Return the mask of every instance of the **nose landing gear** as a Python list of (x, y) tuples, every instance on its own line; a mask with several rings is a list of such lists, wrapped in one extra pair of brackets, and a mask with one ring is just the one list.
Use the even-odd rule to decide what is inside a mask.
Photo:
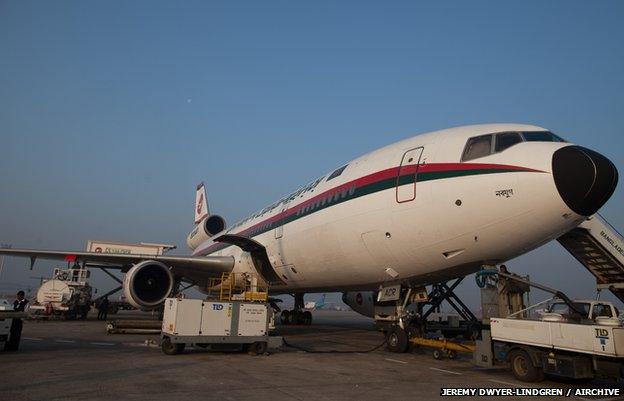
[[(438, 359), (444, 357), (451, 359), (457, 358), (457, 352), (471, 352), (474, 347), (444, 339), (431, 338), (427, 337), (426, 333), (440, 331), (445, 337), (450, 338), (460, 335), (466, 340), (472, 340), (480, 334), (481, 323), (461, 300), (457, 296), (453, 291), (464, 278), (459, 278), (451, 283), (443, 282), (433, 285), (431, 291), (423, 296), (424, 287), (402, 288), (396, 301), (396, 308), (394, 314), (387, 316), (375, 316), (377, 326), (386, 333), (387, 350), (397, 353), (407, 352), (410, 345), (431, 347), (435, 349), (434, 358)], [(462, 319), (462, 324), (455, 327), (427, 321), (431, 313), (439, 312), (440, 304), (446, 300)], [(416, 303), (416, 308), (408, 308), (412, 303)], [(428, 304), (429, 308), (425, 309)]]

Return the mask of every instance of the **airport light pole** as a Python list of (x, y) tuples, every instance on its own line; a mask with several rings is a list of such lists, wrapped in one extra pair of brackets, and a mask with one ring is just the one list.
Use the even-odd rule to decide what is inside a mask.
[[(2, 259), (0, 262), (0, 280), (2, 279), (2, 275), (3, 273), (6, 255), (2, 255)], [(0, 247), (3, 248), (10, 248), (13, 246), (10, 244), (1, 244)]]

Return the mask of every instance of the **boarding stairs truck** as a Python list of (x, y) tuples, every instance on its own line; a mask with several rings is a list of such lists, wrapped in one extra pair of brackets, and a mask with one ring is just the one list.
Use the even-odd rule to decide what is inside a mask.
[(574, 229), (558, 238), (558, 242), (576, 258), (595, 277), (598, 291), (608, 289), (624, 303), (624, 237), (599, 214), (594, 214)]

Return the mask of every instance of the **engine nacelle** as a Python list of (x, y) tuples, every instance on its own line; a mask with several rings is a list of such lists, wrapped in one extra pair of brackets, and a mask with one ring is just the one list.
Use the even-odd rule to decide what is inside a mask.
[(342, 298), (343, 302), (356, 312), (365, 316), (369, 317), (374, 318), (375, 314), (375, 305), (376, 293), (372, 291), (366, 291), (360, 292), (353, 291), (349, 292), (344, 292)]
[(187, 238), (187, 244), (190, 249), (196, 249), (199, 245), (207, 240), (214, 235), (226, 229), (226, 222), (224, 218), (218, 215), (211, 215), (206, 218), (197, 225), (190, 233)]
[(123, 285), (124, 293), (126, 298), (129, 303), (138, 308), (145, 309), (151, 309), (156, 307), (163, 303), (166, 298), (171, 294), (174, 284), (174, 278), (169, 268), (164, 264), (160, 262), (152, 260), (146, 260), (135, 265), (126, 273)]

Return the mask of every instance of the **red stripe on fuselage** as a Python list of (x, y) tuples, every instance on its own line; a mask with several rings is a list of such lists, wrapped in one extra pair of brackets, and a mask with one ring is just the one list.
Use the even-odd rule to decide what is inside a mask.
[[(394, 167), (379, 171), (350, 181), (327, 190), (303, 202), (293, 206), (284, 211), (251, 226), (246, 229), (234, 234), (237, 235), (244, 235), (264, 225), (269, 224), (297, 213), (297, 211), (317, 202), (317, 201), (335, 193), (355, 187), (355, 189), (387, 179), (397, 178), (400, 168), (402, 174), (412, 174), (416, 172), (423, 173), (439, 172), (461, 170), (479, 170), (483, 169), (498, 170), (512, 170), (528, 172), (544, 172), (544, 171), (518, 166), (500, 164), (478, 163), (431, 163), (418, 165), (412, 165), (400, 167)], [(204, 248), (194, 251), (192, 255), (206, 254), (211, 248), (215, 248), (221, 245), (221, 243), (216, 243)]]

